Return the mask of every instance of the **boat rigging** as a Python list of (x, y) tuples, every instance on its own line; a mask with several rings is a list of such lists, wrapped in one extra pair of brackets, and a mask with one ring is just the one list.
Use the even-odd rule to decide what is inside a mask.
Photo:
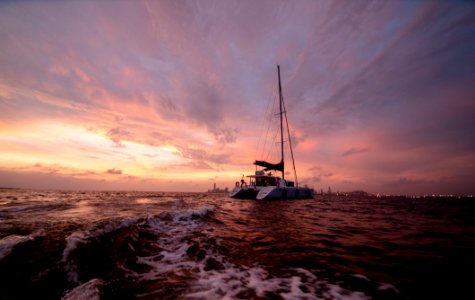
[[(253, 164), (264, 168), (261, 170), (256, 170), (254, 175), (248, 175), (249, 181), (248, 185), (243, 178), (236, 185), (230, 193), (230, 197), (236, 198), (253, 199), (259, 200), (268, 199), (292, 199), (313, 198), (314, 193), (313, 189), (306, 187), (299, 187), (297, 179), (297, 175), (290, 134), (282, 90), (280, 71), (280, 65), (277, 66), (278, 80), (279, 104), (279, 109), (281, 156), (280, 162), (276, 163), (271, 163), (261, 160), (256, 160)], [(290, 151), (294, 173), (295, 182), (289, 181), (285, 179), (284, 144), (284, 118), (286, 125)], [(281, 177), (277, 177), (269, 171), (281, 171)]]

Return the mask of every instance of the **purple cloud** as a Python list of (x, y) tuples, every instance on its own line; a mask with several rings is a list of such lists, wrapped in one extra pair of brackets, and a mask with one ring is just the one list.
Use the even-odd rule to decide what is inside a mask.
[(355, 154), (369, 151), (369, 149), (368, 148), (356, 147), (351, 147), (351, 148), (347, 150), (343, 153), (342, 152), (341, 156), (348, 156), (353, 155)]

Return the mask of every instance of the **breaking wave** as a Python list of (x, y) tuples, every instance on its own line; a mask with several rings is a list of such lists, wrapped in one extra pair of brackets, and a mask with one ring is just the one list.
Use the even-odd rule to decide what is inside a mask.
[(10, 235), (0, 239), (0, 260), (1, 260), (11, 253), (16, 246), (20, 244), (35, 240), (37, 238), (45, 235), (45, 231), (41, 229), (40, 229), (28, 235)]

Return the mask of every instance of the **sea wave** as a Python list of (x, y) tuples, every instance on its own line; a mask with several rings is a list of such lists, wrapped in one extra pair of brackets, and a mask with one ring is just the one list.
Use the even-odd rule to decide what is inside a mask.
[(10, 235), (0, 239), (0, 260), (1, 260), (11, 253), (14, 248), (18, 245), (27, 242), (31, 241), (41, 236), (45, 236), (45, 230), (41, 229), (39, 230), (33, 232), (33, 233), (26, 235)]
[(141, 220), (141, 218), (135, 218), (129, 217), (124, 219), (114, 220), (101, 225), (96, 228), (87, 230), (80, 230), (72, 232), (66, 239), (66, 246), (63, 251), (61, 262), (64, 263), (68, 276), (68, 281), (75, 283), (79, 283), (78, 267), (74, 259), (71, 259), (71, 254), (78, 249), (79, 246), (88, 244), (95, 240), (97, 240), (104, 236), (120, 229), (129, 227), (134, 224), (135, 224)]
[[(177, 253), (181, 253), (180, 249), (174, 248), (165, 236), (181, 236), (180, 231), (188, 231), (195, 227), (199, 221), (209, 215), (215, 209), (212, 207), (200, 207), (193, 209), (189, 209), (178, 211), (170, 211), (162, 212), (156, 215), (152, 214), (146, 217), (129, 217), (122, 219), (111, 220), (107, 222), (99, 224), (91, 225), (91, 228), (77, 230), (71, 233), (66, 239), (66, 245), (63, 251), (61, 260), (68, 275), (68, 279), (71, 283), (80, 284), (80, 266), (77, 261), (77, 255), (82, 256), (81, 251), (100, 251), (98, 250), (87, 250), (88, 247), (94, 247), (98, 243), (103, 243), (114, 238), (115, 233), (126, 229), (126, 234), (130, 237), (126, 246), (129, 253), (123, 253), (124, 258), (128, 255), (134, 255), (135, 249), (132, 242), (140, 238), (147, 235), (147, 231), (151, 231), (155, 239), (148, 236), (149, 243), (154, 243), (163, 250), (160, 255), (169, 261), (173, 261)], [(120, 239), (126, 239), (122, 237), (117, 237)]]
[(76, 231), (70, 234), (66, 239), (67, 243), (65, 248), (63, 252), (62, 259), (63, 262), (67, 261), (71, 252), (75, 250), (80, 244), (86, 244), (91, 240), (120, 229), (126, 227), (128, 227), (140, 220), (140, 218), (135, 218), (130, 217), (120, 220), (115, 220), (112, 222), (107, 223), (103, 226), (92, 230), (82, 230)]
[(331, 201), (320, 198), (313, 200), (261, 202), (236, 200), (212, 194), (123, 192), (48, 192), (10, 191), (3, 199), (6, 203), (0, 206), (0, 257), (1, 299), (29, 299), (33, 298), (62, 299), (131, 299), (135, 298), (158, 299), (264, 299), (378, 299), (463, 298), (470, 293), (470, 278), (463, 275), (472, 270), (475, 230), (473, 201), (452, 199), (448, 201), (422, 199), (418, 200), (352, 199), (348, 197), (333, 197)]
[(97, 300), (101, 299), (102, 289), (104, 282), (100, 279), (94, 278), (85, 283), (78, 286), (71, 290), (67, 291), (61, 299), (64, 300)]
[(149, 224), (158, 238), (155, 242), (157, 251), (153, 252), (146, 256), (137, 256), (137, 263), (148, 266), (141, 272), (129, 270), (129, 275), (145, 285), (151, 282), (163, 282), (146, 292), (136, 295), (140, 297), (166, 297), (168, 286), (173, 285), (175, 281), (188, 282), (185, 286), (174, 287), (175, 298), (186, 299), (221, 299), (254, 298), (313, 299), (370, 299), (364, 292), (351, 290), (318, 277), (313, 271), (302, 268), (284, 270), (280, 276), (273, 275), (262, 265), (247, 265), (238, 263), (221, 243), (220, 239), (214, 235), (208, 223), (200, 222), (215, 211), (214, 207), (202, 207), (191, 210), (178, 212), (166, 212), (159, 218), (155, 218)]

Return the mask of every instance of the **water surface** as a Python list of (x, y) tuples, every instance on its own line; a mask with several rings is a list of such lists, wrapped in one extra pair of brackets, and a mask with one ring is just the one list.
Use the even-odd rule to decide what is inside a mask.
[(475, 268), (475, 201), (467, 198), (431, 198), (411, 199), (399, 197), (385, 198), (346, 196), (317, 196), (313, 199), (285, 201), (256, 201), (230, 199), (225, 194), (185, 193), (34, 191), (27, 190), (0, 190), (0, 299), (32, 298), (71, 299), (82, 297), (101, 299), (359, 299), (445, 299), (466, 298), (473, 294), (471, 274)]

